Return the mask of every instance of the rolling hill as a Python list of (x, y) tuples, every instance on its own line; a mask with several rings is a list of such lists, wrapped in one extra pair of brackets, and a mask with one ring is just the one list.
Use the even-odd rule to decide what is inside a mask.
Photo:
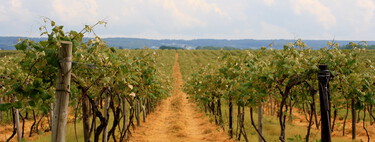
[[(227, 47), (232, 47), (240, 49), (258, 49), (263, 46), (267, 46), (272, 43), (273, 44), (272, 48), (278, 49), (282, 48), (284, 44), (286, 44), (290, 42), (294, 42), (294, 40), (275, 39), (276, 40), (265, 40), (243, 39), (234, 40), (220, 39), (205, 39), (183, 40), (175, 40), (169, 39), (157, 40), (153, 39), (131, 38), (103, 38), (109, 46), (111, 46), (119, 48), (134, 49), (148, 47), (148, 48), (157, 49), (161, 46), (170, 46), (183, 48), (188, 49), (194, 49), (199, 46)], [(3, 50), (15, 50), (14, 46), (18, 41), (19, 38), (26, 38), (24, 37), (0, 37), (0, 48)], [(321, 48), (327, 46), (327, 42), (330, 40), (303, 40), (307, 45), (315, 49)], [(360, 42), (358, 41), (351, 41), (337, 40), (336, 42), (340, 45), (346, 45), (350, 42)], [(35, 41), (46, 40), (46, 38), (29, 38)], [(375, 45), (375, 41), (368, 41), (367, 44), (370, 45)]]

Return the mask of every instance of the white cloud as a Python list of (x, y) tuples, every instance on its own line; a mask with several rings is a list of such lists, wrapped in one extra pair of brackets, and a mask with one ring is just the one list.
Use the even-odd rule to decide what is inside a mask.
[(337, 26), (332, 32), (339, 37), (345, 37), (346, 39), (350, 39), (347, 37), (352, 37), (356, 39), (363, 40), (374, 40), (373, 37), (374, 37), (373, 33), (375, 33), (375, 0), (338, 0), (335, 2), (328, 3), (329, 5), (333, 5), (332, 10), (335, 13), (337, 21)]
[(223, 12), (221, 8), (218, 7), (218, 5), (201, 0), (188, 0), (186, 1), (190, 8), (191, 7), (192, 9), (196, 9), (200, 11), (204, 11), (206, 13), (214, 12), (215, 13), (222, 16), (229, 16), (224, 12)]
[(5, 21), (7, 16), (6, 14), (6, 10), (4, 6), (0, 5), (0, 22), (3, 21)]
[(299, 15), (304, 15), (302, 14), (308, 13), (314, 16), (314, 17), (319, 23), (321, 25), (326, 29), (328, 29), (336, 25), (336, 17), (332, 14), (331, 9), (324, 5), (318, 0), (291, 0), (291, 2), (294, 12)]
[(82, 24), (81, 22), (89, 23), (93, 23), (97, 21), (97, 12), (98, 6), (95, 0), (54, 0), (52, 5), (55, 13), (59, 16), (57, 17), (66, 24), (67, 23), (71, 25), (78, 25)]
[(21, 8), (22, 4), (20, 0), (11, 0), (11, 7), (14, 8)]
[(172, 24), (176, 24), (171, 26), (190, 28), (203, 27), (209, 26), (210, 22), (213, 22), (209, 20), (224, 19), (230, 19), (230, 16), (226, 13), (216, 4), (211, 2), (212, 3), (202, 0), (181, 0), (177, 1), (173, 0), (158, 0), (157, 2), (153, 2), (152, 1), (153, 5), (158, 5), (158, 3), (162, 3), (162, 8), (161, 10), (156, 12), (162, 15), (169, 15), (168, 19), (170, 19)]
[(358, 5), (364, 8), (369, 10), (370, 11), (374, 11), (375, 9), (375, 2), (371, 0), (357, 0)]
[(205, 23), (194, 17), (188, 13), (181, 10), (180, 9), (176, 4), (174, 0), (163, 0), (163, 8), (171, 13), (173, 17), (172, 18), (173, 20), (177, 20), (180, 25), (180, 26), (187, 27), (199, 26), (203, 26)]
[(375, 13), (375, 2), (371, 0), (357, 0), (357, 4), (365, 11), (363, 16), (367, 24), (371, 24), (370, 21), (374, 19)]
[(275, 1), (276, 0), (262, 0), (269, 6), (270, 6), (274, 5)]
[(223, 0), (32, 0), (3, 0), (0, 4), (0, 36), (15, 35), (29, 36), (30, 35), (39, 36), (38, 28), (42, 23), (41, 16), (45, 16), (50, 18), (60, 25), (64, 25), (66, 30), (79, 30), (86, 24), (93, 24), (100, 20), (104, 19), (109, 22), (106, 28), (98, 26), (95, 30), (98, 35), (142, 37), (149, 38), (227, 38), (231, 39), (242, 38), (293, 38), (292, 32), (298, 34), (299, 37), (313, 39), (323, 39), (327, 38), (331, 39), (332, 35), (342, 39), (349, 39), (374, 40), (375, 26), (375, 0), (332, 0), (328, 1), (320, 0), (291, 0), (287, 1), (269, 0), (253, 1), (255, 0), (237, 0), (233, 1)]
[(227, 11), (222, 8), (229, 5), (221, 5), (218, 1), (190, 0), (151, 0), (145, 1), (123, 0), (115, 5), (117, 6), (107, 5), (104, 3), (99, 3), (100, 6), (110, 6), (114, 7), (109, 10), (98, 12), (102, 15), (108, 15), (109, 23), (108, 27), (110, 28), (112, 24), (118, 27), (123, 27), (125, 32), (134, 32), (143, 33), (149, 31), (157, 31), (161, 34), (165, 34), (171, 32), (182, 34), (188, 32), (197, 31), (194, 33), (200, 33), (200, 30), (206, 30), (211, 29), (215, 26), (228, 24), (234, 20), (231, 19), (233, 14), (228, 14)]
[(32, 16), (32, 14), (27, 7), (26, 8), (21, 0), (12, 0), (10, 1), (5, 2), (1, 3), (4, 5), (0, 5), (0, 21), (10, 21), (14, 22), (13, 20), (21, 21), (24, 22), (30, 20)]
[(264, 39), (277, 39), (281, 37), (293, 38), (293, 34), (289, 31), (288, 30), (278, 26), (265, 22), (261, 21), (263, 22), (260, 22), (261, 28), (260, 32), (258, 34), (259, 37), (257, 38)]

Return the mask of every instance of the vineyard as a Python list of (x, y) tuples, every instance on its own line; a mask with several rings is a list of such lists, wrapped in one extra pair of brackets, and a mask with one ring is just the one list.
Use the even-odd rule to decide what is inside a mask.
[[(154, 50), (146, 48), (138, 50), (121, 50), (110, 47), (93, 32), (93, 27), (107, 23), (101, 21), (92, 26), (85, 26), (81, 32), (74, 31), (66, 32), (54, 22), (47, 19), (48, 26), (41, 27), (42, 34), (49, 38), (45, 41), (35, 42), (24, 38), (16, 46), (17, 52), (0, 52), (0, 126), (0, 141), (152, 141), (158, 138), (173, 137), (165, 134), (176, 134), (176, 139), (168, 139), (172, 141), (222, 141), (231, 139), (237, 141), (321, 141), (321, 130), (327, 131), (322, 134), (332, 136), (332, 141), (349, 141), (353, 140), (373, 141), (375, 133), (375, 60), (374, 51), (356, 48), (360, 43), (351, 43), (352, 50), (340, 50), (334, 41), (327, 43), (327, 47), (316, 50), (311, 49), (301, 39), (285, 45), (283, 50), (275, 50), (270, 46), (255, 50)], [(167, 125), (173, 121), (182, 120), (188, 124), (175, 123), (171, 128)], [(204, 134), (197, 133), (198, 138), (190, 136), (190, 132), (196, 132), (204, 129)], [(90, 32), (94, 37), (84, 41), (84, 36)], [(327, 99), (321, 97), (322, 90), (326, 90)], [(322, 71), (325, 73), (325, 85), (321, 79)], [(178, 128), (178, 133), (165, 130)], [(204, 121), (210, 121), (218, 126), (212, 126)], [(154, 125), (160, 121), (166, 121), (161, 125)], [(221, 137), (225, 131), (229, 138)], [(203, 118), (199, 117), (199, 111), (204, 113)], [(171, 111), (164, 110), (171, 105)], [(146, 133), (154, 129), (155, 133)], [(196, 106), (198, 112), (191, 108)], [(326, 110), (326, 115), (320, 115)], [(205, 114), (209, 120), (205, 120)], [(323, 99), (327, 102), (321, 103)]]
[[(281, 50), (239, 51), (194, 51), (186, 52), (182, 51), (179, 53), (191, 59), (186, 63), (180, 63), (184, 65), (194, 65), (198, 66), (197, 70), (189, 72), (193, 76), (186, 76), (185, 90), (201, 107), (204, 111), (210, 115), (214, 122), (227, 130), (233, 139), (249, 141), (255, 140), (260, 133), (266, 141), (315, 141), (320, 139), (320, 130), (321, 124), (318, 87), (318, 64), (328, 64), (331, 74), (330, 79), (331, 121), (330, 125), (332, 129), (333, 141), (347, 141), (351, 138), (356, 139), (356, 135), (366, 142), (374, 132), (374, 112), (373, 108), (374, 102), (374, 63), (370, 60), (362, 60), (375, 52), (355, 49), (350, 51), (344, 51), (333, 48), (314, 51), (299, 45), (301, 40)], [(213, 54), (220, 54), (219, 57)]]

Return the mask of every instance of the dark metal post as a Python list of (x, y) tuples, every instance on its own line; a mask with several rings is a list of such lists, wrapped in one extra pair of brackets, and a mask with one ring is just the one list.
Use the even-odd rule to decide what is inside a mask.
[(318, 66), (320, 70), (318, 74), (319, 86), (320, 105), (321, 115), (321, 141), (324, 142), (331, 142), (331, 137), (330, 118), (330, 113), (329, 115), (330, 110), (329, 103), (330, 105), (329, 94), (329, 83), (330, 73), (327, 65), (318, 65)]

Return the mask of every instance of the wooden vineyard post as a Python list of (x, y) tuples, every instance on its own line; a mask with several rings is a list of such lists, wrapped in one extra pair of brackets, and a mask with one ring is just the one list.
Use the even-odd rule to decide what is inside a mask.
[(54, 106), (54, 110), (53, 114), (54, 114), (52, 121), (53, 122), (52, 129), (52, 134), (51, 141), (54, 142), (65, 142), (66, 130), (67, 119), (68, 113), (68, 108), (70, 89), (71, 72), (72, 58), (72, 42), (65, 41), (61, 41), (61, 46), (58, 51), (59, 64), (59, 68), (57, 80), (56, 85), (56, 90)]
[(318, 66), (320, 70), (318, 74), (319, 86), (320, 105), (321, 113), (321, 141), (324, 142), (331, 142), (331, 136), (330, 119), (329, 108), (330, 110), (329, 103), (330, 103), (329, 96), (330, 95), (329, 88), (329, 83), (330, 73), (327, 65), (318, 65)]
[(53, 124), (52, 120), (54, 115), (53, 114), (53, 109), (54, 107), (52, 102), (50, 105), (51, 106), (50, 117), (50, 130), (52, 130), (52, 126)]
[[(17, 141), (20, 142), (22, 141), (21, 126), (20, 128), (21, 124), (20, 126), (19, 114), (20, 116), (19, 111), (19, 109), (15, 109), (14, 113), (14, 117), (15, 121), (14, 119), (15, 124), (14, 124), (16, 127), (17, 137)], [(16, 102), (17, 100), (17, 99), (14, 95), (13, 97), (13, 102)]]
[(19, 110), (17, 109), (16, 108), (14, 113), (15, 117), (15, 123), (17, 131), (17, 138), (18, 142), (21, 142), (22, 141), (22, 137), (20, 125), (19, 116)]
[(233, 107), (232, 96), (229, 96), (229, 132), (230, 138), (233, 138)]
[(352, 140), (355, 140), (356, 138), (356, 124), (357, 118), (356, 114), (357, 114), (355, 107), (355, 105), (356, 101), (354, 97), (351, 99), (351, 106), (352, 122)]
[(137, 106), (136, 110), (136, 114), (137, 126), (140, 126), (140, 102), (138, 97), (136, 100), (137, 105), (136, 103), (136, 108)]
[(262, 102), (258, 107), (258, 127), (260, 135), (258, 136), (258, 141), (260, 142), (264, 142), (262, 137), (261, 135), (263, 135), (263, 107)]
[(124, 133), (123, 136), (125, 139), (127, 137), (126, 133), (127, 133), (126, 129), (127, 123), (126, 119), (127, 121), (127, 117), (126, 113), (127, 115), (126, 99), (124, 95), (123, 97), (123, 104), (122, 102), (123, 108), (123, 129), (126, 130), (122, 133)]
[[(106, 121), (108, 121), (109, 117), (109, 113), (108, 113), (110, 102), (110, 97), (107, 92), (106, 96), (105, 101), (104, 113)], [(108, 136), (108, 124), (104, 127), (103, 136), (103, 142), (107, 142)]]
[(147, 102), (146, 104), (147, 100), (145, 99), (144, 98), (142, 105), (143, 103), (142, 107), (143, 113), (143, 122), (146, 122), (146, 116), (147, 114), (146, 113), (147, 109), (146, 111), (146, 106)]

